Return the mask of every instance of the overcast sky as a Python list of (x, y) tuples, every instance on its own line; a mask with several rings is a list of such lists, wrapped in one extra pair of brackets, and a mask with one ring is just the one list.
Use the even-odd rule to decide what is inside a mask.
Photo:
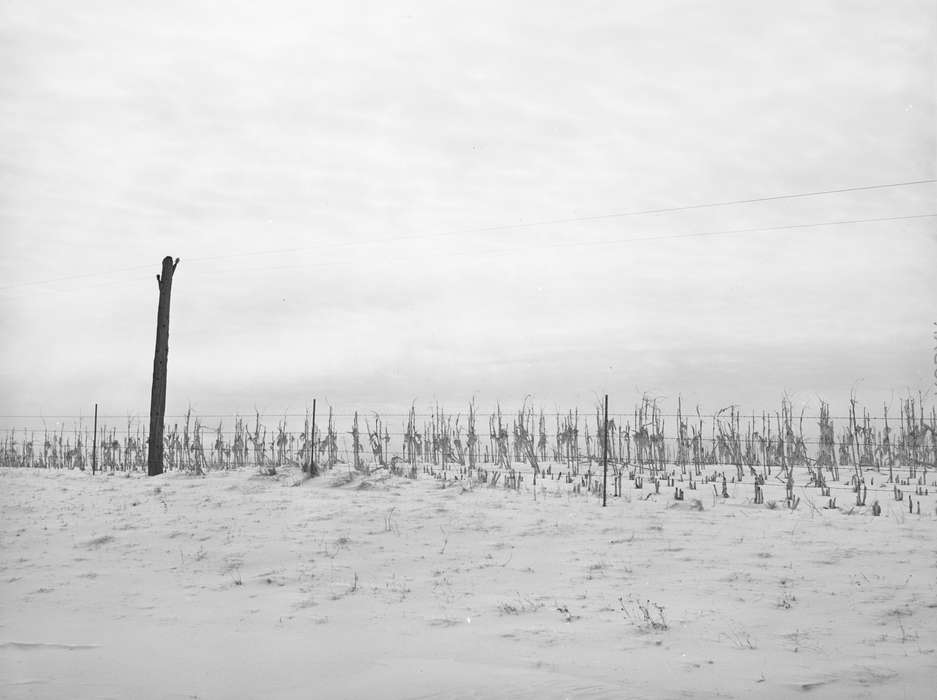
[(160, 259), (181, 257), (173, 287), (168, 396), (170, 412), (302, 411), (314, 396), (346, 409), (401, 409), (411, 404), (519, 403), (529, 393), (542, 406), (590, 406), (606, 391), (617, 409), (628, 410), (642, 392), (713, 409), (735, 402), (748, 409), (775, 408), (785, 390), (800, 402), (822, 395), (844, 409), (851, 389), (872, 405), (910, 389), (934, 392), (937, 307), (937, 219), (925, 218), (703, 236), (692, 234), (936, 213), (934, 183), (658, 214), (596, 218), (633, 211), (929, 179), (937, 174), (937, 2), (924, 1), (468, 2), (168, 2), (4, 0), (0, 3), (0, 366), (0, 414), (89, 413), (96, 401), (116, 414), (148, 411)]

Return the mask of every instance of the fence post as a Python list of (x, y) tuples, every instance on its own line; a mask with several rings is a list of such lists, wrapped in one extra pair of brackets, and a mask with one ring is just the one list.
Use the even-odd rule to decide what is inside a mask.
[(309, 476), (312, 477), (317, 475), (317, 469), (315, 463), (316, 442), (315, 437), (316, 409), (316, 398), (313, 399), (312, 414), (312, 427), (311, 442), (312, 446), (309, 467)]
[(95, 475), (97, 462), (96, 457), (97, 428), (98, 406), (96, 402), (94, 410), (93, 444), (92, 455), (92, 475)]
[(604, 418), (603, 441), (603, 507), (606, 507), (607, 503), (607, 478), (608, 456), (608, 396), (606, 393), (604, 403)]

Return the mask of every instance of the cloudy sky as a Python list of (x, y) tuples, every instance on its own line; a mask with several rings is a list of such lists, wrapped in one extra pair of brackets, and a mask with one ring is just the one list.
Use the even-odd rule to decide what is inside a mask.
[(171, 2), (4, 0), (0, 3), (0, 414), (76, 414), (99, 402), (112, 414), (148, 411), (160, 259), (181, 257), (173, 287), (168, 410), (300, 412), (314, 396), (341, 408), (397, 410), (411, 404), (517, 403), (530, 393), (540, 405), (590, 405), (604, 392), (624, 411), (643, 393), (717, 408), (735, 402), (748, 409), (774, 408), (785, 391), (801, 402), (822, 395), (843, 408), (852, 389), (870, 405), (911, 389), (934, 390), (937, 281), (937, 218), (863, 221), (937, 213), (937, 186), (929, 183), (653, 214), (615, 214), (937, 178), (937, 2), (918, 1), (467, 2)]

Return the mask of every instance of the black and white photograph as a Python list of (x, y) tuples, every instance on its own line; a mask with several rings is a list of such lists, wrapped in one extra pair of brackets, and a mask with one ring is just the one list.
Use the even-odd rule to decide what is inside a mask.
[(493, 699), (724, 700), (926, 700), (937, 686), (937, 0), (516, 0), (305, 0), (0, 0), (0, 697), (12, 700), (480, 700)]

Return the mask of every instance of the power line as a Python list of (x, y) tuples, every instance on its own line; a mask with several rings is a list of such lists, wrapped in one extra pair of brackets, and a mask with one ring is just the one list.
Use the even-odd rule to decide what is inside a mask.
[[(333, 246), (316, 247), (315, 249), (353, 247), (366, 244), (458, 236), (463, 235), (543, 226), (660, 214), (755, 203), (813, 197), (833, 194), (866, 191), (933, 183), (937, 182), (935, 178), (927, 179), (796, 193), (784, 194), (753, 198), (700, 203), (661, 208), (655, 208), (586, 216), (539, 220), (531, 222), (480, 227), (436, 233), (405, 235), (382, 241), (370, 241), (340, 244)], [(310, 248), (298, 248), (256, 251), (252, 253), (239, 253), (191, 259), (195, 261), (226, 259), (256, 255), (303, 251)]]
[[(799, 224), (793, 224), (768, 227), (755, 227), (735, 229), (729, 229), (657, 236), (636, 237), (623, 239), (608, 239), (592, 241), (579, 241), (544, 245), (539, 248), (585, 247), (589, 246), (616, 245), (652, 241), (740, 234), (747, 233), (766, 232), (856, 224), (920, 219), (937, 217), (937, 212), (917, 215), (896, 216), (859, 219), (837, 220)], [(513, 249), (495, 249), (486, 252), (500, 253), (505, 252), (516, 252), (527, 248), (515, 248)], [(486, 250), (480, 253), (485, 254)]]
[[(636, 243), (754, 233), (799, 230), (829, 226), (837, 226), (924, 219), (937, 217), (936, 213), (854, 219), (835, 220), (775, 226), (717, 230), (679, 234), (585, 241), (579, 240), (537, 246), (540, 250), (564, 248), (583, 248), (592, 246), (615, 245), (624, 245)], [(264, 272), (274, 270), (297, 269), (331, 268), (356, 264), (356, 260), (344, 260), (303, 264), (299, 263), (267, 266), (255, 266), (242, 271), (238, 274)], [(496, 248), (485, 250), (458, 251), (447, 254), (447, 258), (493, 256), (521, 252), (529, 252), (530, 247), (521, 246), (510, 248)], [(378, 262), (386, 264), (402, 264), (423, 259), (422, 258), (380, 258)]]
[(79, 279), (91, 278), (121, 273), (122, 272), (133, 271), (145, 269), (155, 269), (154, 264), (147, 264), (114, 269), (106, 271), (65, 276), (56, 278), (17, 283), (8, 285), (0, 286), (0, 291), (29, 286), (35, 286)]
[(652, 209), (636, 210), (607, 214), (537, 221), (525, 223), (493, 226), (448, 233), (443, 235), (460, 235), (466, 233), (475, 233), (569, 223), (576, 223), (609, 219), (668, 213), (755, 203), (803, 198), (842, 193), (865, 191), (932, 183), (937, 183), (937, 179), (928, 179), (826, 190), (778, 195), (745, 199), (729, 200)]
[[(912, 186), (937, 182), (937, 178), (925, 179), (774, 195), (759, 197), (681, 205), (668, 207), (634, 210), (578, 217), (569, 217), (473, 228), (436, 233), (416, 234), (377, 241), (368, 241), (325, 246), (272, 249), (223, 255), (188, 258), (189, 262), (202, 262), (270, 254), (291, 253), (315, 249), (341, 248), (380, 243), (391, 243), (400, 241), (447, 237), (560, 224), (576, 223), (724, 207), (739, 205), (815, 197), (836, 194)], [(106, 271), (24, 282), (0, 286), (0, 291), (28, 286), (34, 286), (152, 268), (151, 264), (133, 266)], [(720, 235), (717, 231), (693, 235)], [(690, 237), (690, 233), (673, 237)], [(895, 219), (884, 218), (880, 221)], [(779, 230), (775, 229), (757, 229), (762, 230)], [(736, 232), (749, 232), (741, 230)]]

